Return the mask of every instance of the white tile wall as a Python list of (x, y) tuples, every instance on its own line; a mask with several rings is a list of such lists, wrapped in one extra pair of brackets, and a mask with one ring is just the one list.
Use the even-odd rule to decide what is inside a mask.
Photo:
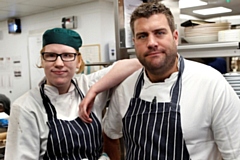
[[(12, 79), (12, 86), (0, 86), (0, 92), (4, 94), (9, 97), (12, 101), (30, 89), (30, 79), (32, 75), (29, 74), (30, 70), (29, 63), (29, 54), (39, 54), (39, 52), (35, 53), (29, 53), (28, 48), (28, 40), (29, 36), (38, 36), (42, 34), (45, 30), (54, 27), (61, 27), (61, 21), (62, 17), (73, 16), (77, 16), (78, 22), (78, 28), (74, 29), (81, 34), (83, 40), (83, 44), (100, 44), (101, 48), (101, 56), (102, 62), (108, 61), (108, 50), (107, 45), (109, 41), (115, 40), (114, 15), (113, 7), (113, 3), (109, 1), (93, 1), (95, 2), (85, 3), (65, 8), (50, 11), (21, 18), (22, 32), (21, 34), (8, 34), (7, 21), (0, 22), (0, 58), (3, 57), (19, 58), (21, 60), (21, 64), (19, 68), (22, 72), (22, 77), (14, 77), (13, 68), (11, 68), (7, 71), (1, 70), (1, 61), (0, 64), (0, 84), (1, 82), (1, 78), (9, 75)], [(0, 0), (0, 4), (1, 3), (7, 0)], [(75, 1), (77, 0), (70, 0)]]

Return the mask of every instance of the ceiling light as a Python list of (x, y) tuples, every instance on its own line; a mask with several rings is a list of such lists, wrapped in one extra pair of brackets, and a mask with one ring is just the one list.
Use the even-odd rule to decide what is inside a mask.
[(205, 2), (204, 2), (200, 0), (180, 0), (179, 3), (179, 7), (180, 9), (193, 7), (206, 5), (209, 3)]
[(223, 13), (232, 12), (232, 10), (224, 7), (214, 7), (216, 8), (212, 8), (197, 10), (195, 10), (192, 12), (198, 14), (203, 15), (209, 15)]

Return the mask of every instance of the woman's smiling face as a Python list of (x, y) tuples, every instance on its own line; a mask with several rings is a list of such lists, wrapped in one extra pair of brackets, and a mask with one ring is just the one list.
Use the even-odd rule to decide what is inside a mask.
[[(57, 61), (51, 62), (45, 61), (42, 57), (42, 67), (44, 68), (45, 76), (46, 74), (47, 83), (48, 85), (55, 86), (59, 91), (59, 93), (63, 92), (67, 92), (69, 87), (70, 87), (71, 81), (76, 71), (76, 69), (80, 67), (81, 63), (76, 56), (75, 61), (63, 62), (60, 56), (58, 56), (56, 60)], [(72, 47), (60, 44), (49, 44), (44, 47), (44, 52), (50, 52), (59, 54), (66, 53), (76, 53), (76, 50), (73, 48)]]

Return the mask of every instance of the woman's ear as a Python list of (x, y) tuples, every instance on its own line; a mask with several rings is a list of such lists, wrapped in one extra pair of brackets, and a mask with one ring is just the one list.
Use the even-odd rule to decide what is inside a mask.
[(44, 61), (42, 57), (38, 58), (40, 59), (40, 65), (42, 66), (43, 65), (43, 61)]
[(79, 69), (82, 63), (82, 58), (78, 58), (76, 69), (77, 67)]

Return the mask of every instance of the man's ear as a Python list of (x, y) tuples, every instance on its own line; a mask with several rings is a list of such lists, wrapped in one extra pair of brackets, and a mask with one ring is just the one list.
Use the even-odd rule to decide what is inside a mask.
[(175, 41), (175, 44), (178, 45), (178, 39), (179, 35), (178, 37), (178, 31), (176, 29), (173, 33), (173, 37)]

